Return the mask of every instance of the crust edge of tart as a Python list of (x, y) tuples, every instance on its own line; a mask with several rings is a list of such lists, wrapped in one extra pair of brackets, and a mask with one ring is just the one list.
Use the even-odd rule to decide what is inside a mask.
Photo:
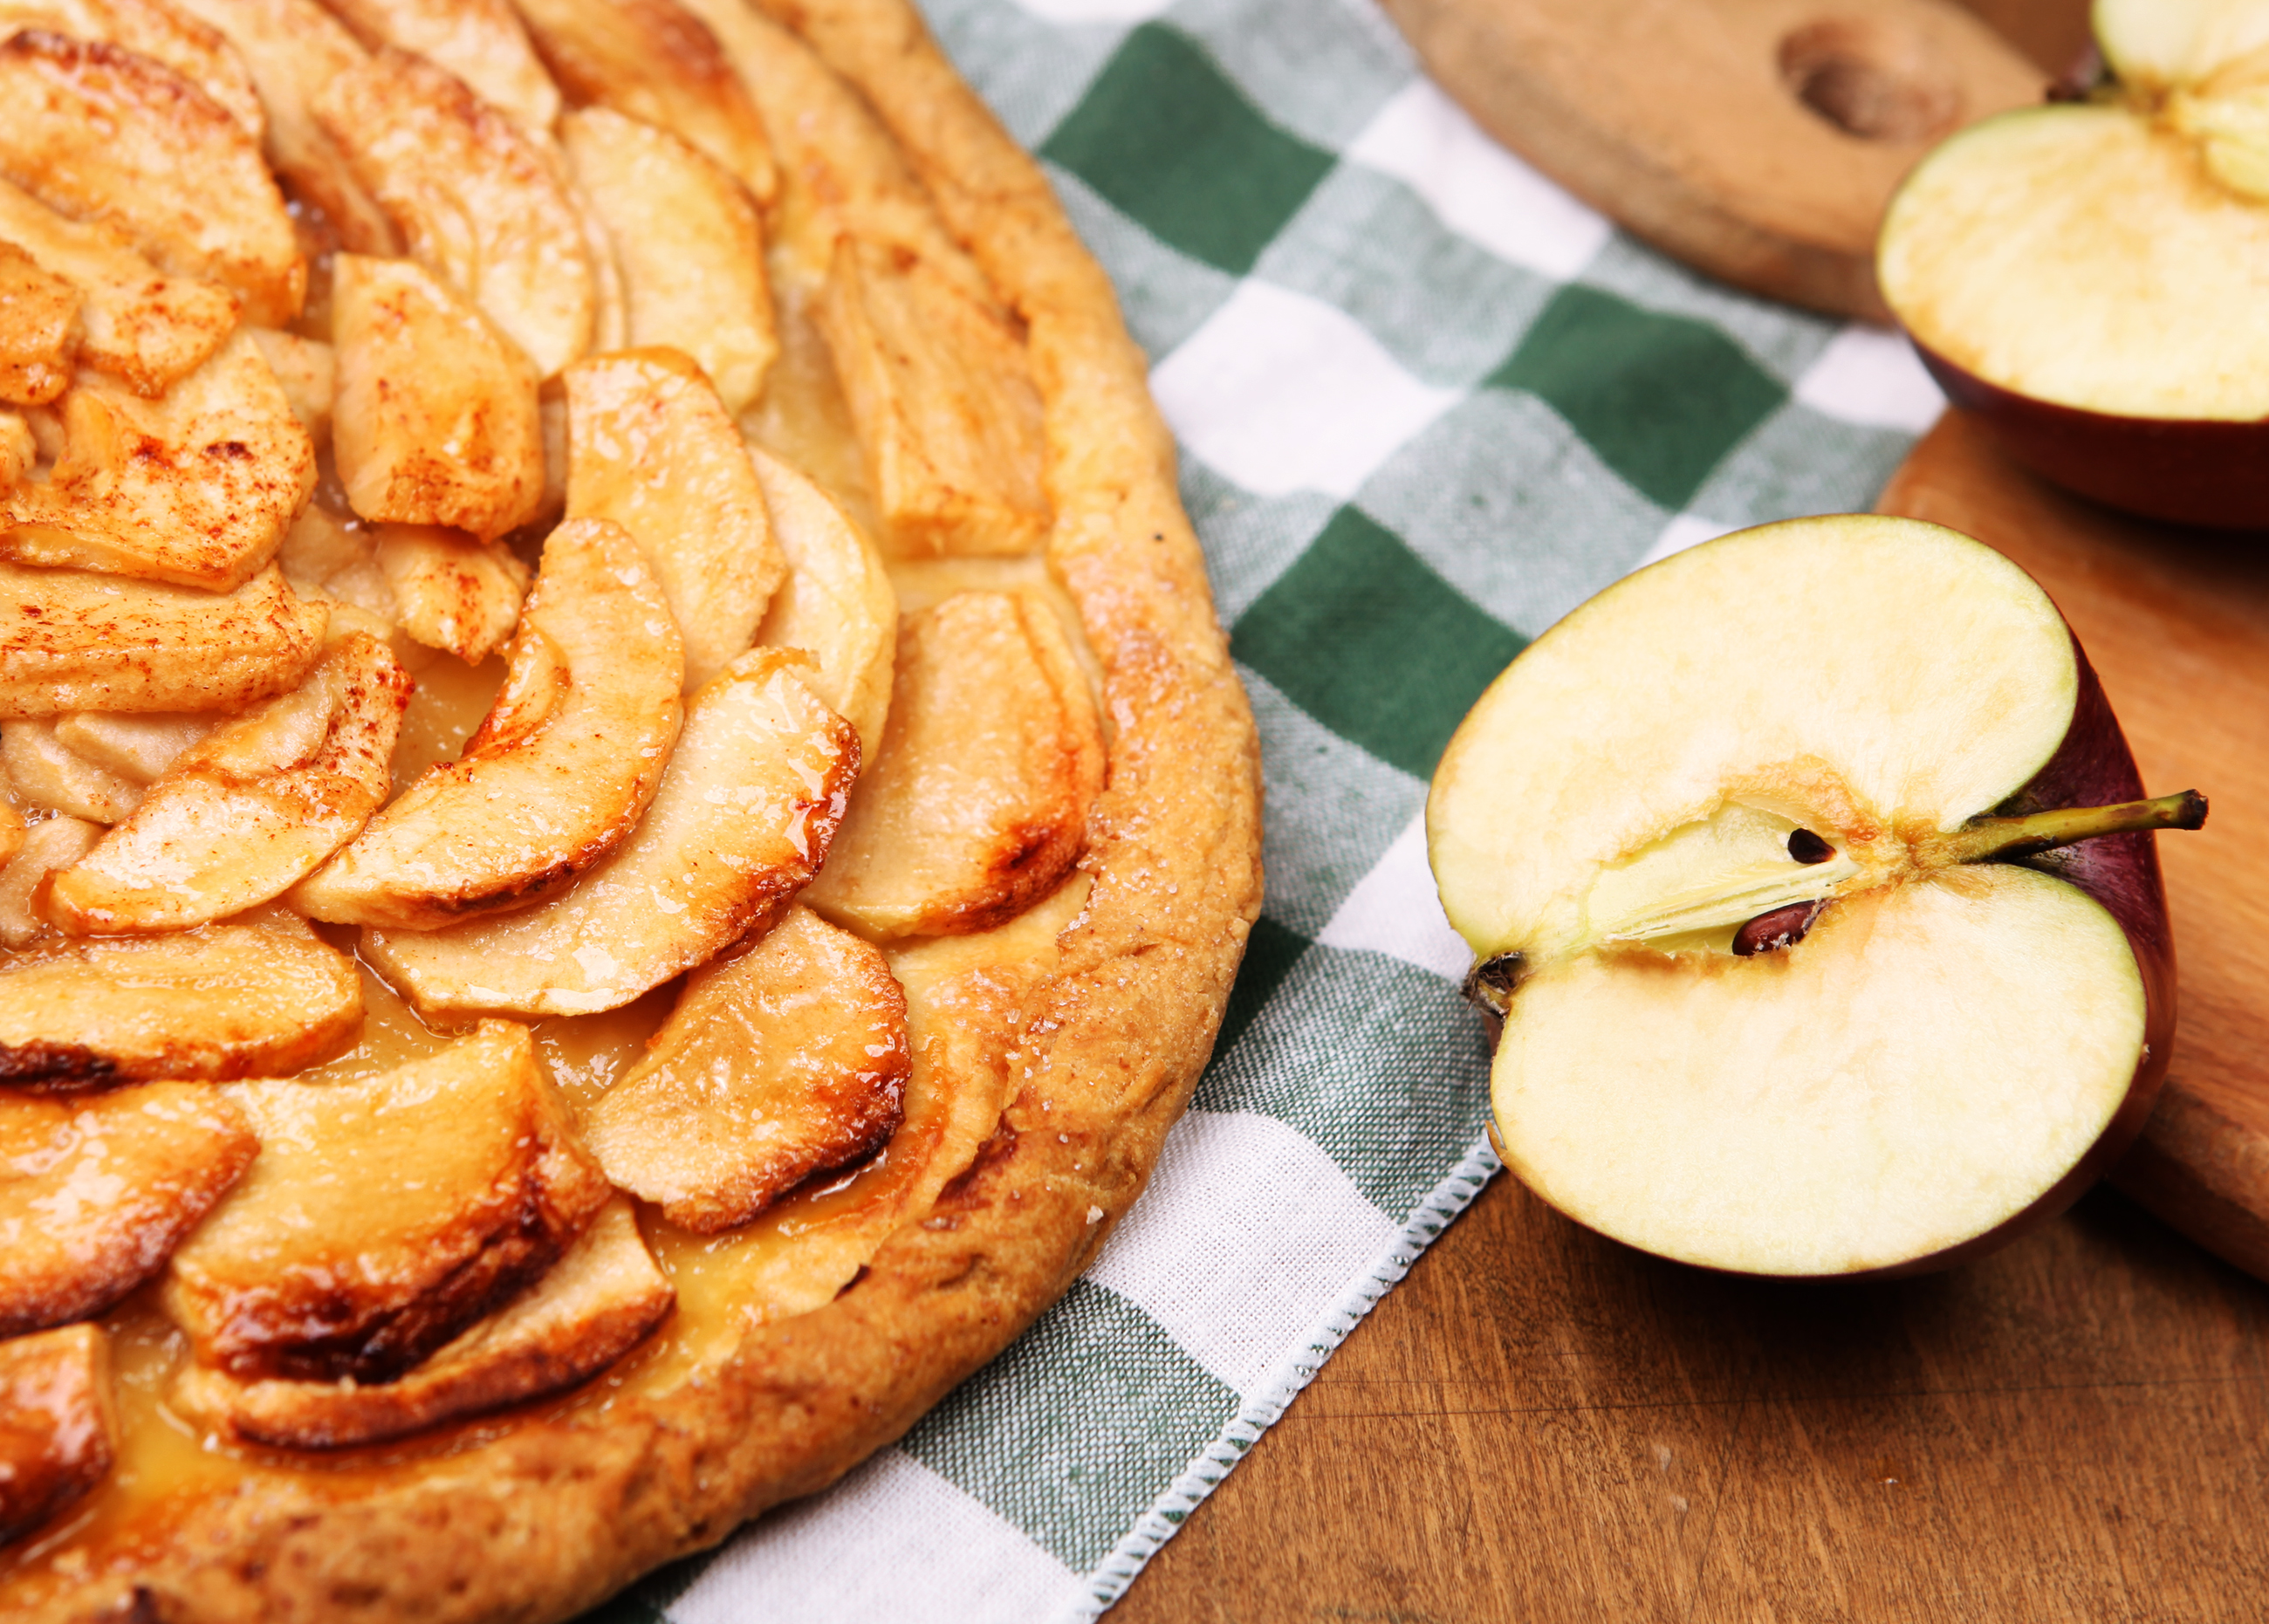
[(1108, 278), (1079, 242), (1039, 172), (950, 65), (906, 0), (758, 0), (867, 98), (913, 160), (949, 223), (1023, 320), (1048, 422), (1047, 484), (1058, 514), (1047, 551), (1101, 662), (1114, 737), (1083, 863), (1096, 881), (1083, 915), (1060, 940), (1060, 965), (1025, 1000), (1010, 1075), (1025, 1078), (971, 1169), (947, 1186), (925, 1222), (908, 1222), (883, 1244), (862, 1276), (826, 1308), (750, 1331), (727, 1364), (700, 1385), (520, 1424), (492, 1443), (391, 1470), (260, 1478), (154, 1515), (96, 1551), (83, 1582), (9, 1604), (37, 1620), (244, 1620), (307, 1616), (372, 1620), (564, 1619), (661, 1563), (719, 1542), (749, 1517), (824, 1487), (908, 1428), (1060, 1297), (1140, 1192), (1209, 1054), (1260, 893), (1259, 742), (1211, 602), (1197, 540), (1176, 496), (1173, 442), (1147, 392), (1147, 362), (1125, 329)]

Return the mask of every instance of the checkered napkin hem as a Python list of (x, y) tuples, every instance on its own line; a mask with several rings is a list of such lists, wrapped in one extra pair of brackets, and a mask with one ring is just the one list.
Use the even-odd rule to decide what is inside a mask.
[(1458, 719), (1531, 636), (1630, 569), (1731, 528), (1797, 514), (1865, 507), (1942, 401), (1901, 343), (1707, 284), (1644, 248), (1491, 144), (1422, 74), (1381, 17), (1356, 0), (928, 0), (930, 22), (970, 81), (1046, 166), (1075, 225), (1112, 274), (1183, 453), (1183, 487), (1263, 739), (1268, 891), (1213, 1060), (1145, 1195), (1065, 1299), (906, 1436), (829, 1493), (746, 1529), (719, 1553), (665, 1569), (592, 1616), (592, 1624), (831, 1624), (916, 1617), (959, 1624), (1090, 1618), (1102, 1612), (1489, 1177), (1483, 1035), (1455, 994), (1468, 955), (1439, 913), (1423, 856), (1425, 781)]

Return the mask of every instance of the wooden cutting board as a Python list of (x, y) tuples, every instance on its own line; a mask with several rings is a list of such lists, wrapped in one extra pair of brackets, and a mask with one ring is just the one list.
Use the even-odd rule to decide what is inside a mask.
[(1952, 412), (1920, 443), (1880, 498), (1879, 510), (1939, 522), (1987, 542), (2035, 575), (2058, 602), (2099, 672), (2153, 794), (2195, 786), (2208, 794), (2213, 810), (2204, 830), (2160, 838), (2177, 942), (2180, 1004), (2169, 1084), (2140, 1144), (2114, 1171), (2114, 1181), (2170, 1223), (2252, 1273), (2269, 1279), (2269, 537), (2187, 531), (2124, 518), (2058, 492), (1999, 458), (1970, 419)]

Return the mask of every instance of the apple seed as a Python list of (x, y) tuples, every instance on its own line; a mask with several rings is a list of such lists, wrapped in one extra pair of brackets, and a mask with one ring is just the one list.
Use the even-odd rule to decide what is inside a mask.
[(1834, 847), (1822, 838), (1808, 829), (1798, 828), (1790, 833), (1786, 844), (1790, 856), (1800, 864), (1812, 865), (1828, 860), (1835, 855)]
[(1789, 904), (1751, 919), (1736, 932), (1731, 947), (1733, 954), (1741, 957), (1791, 947), (1805, 936), (1823, 902), (1816, 899)]

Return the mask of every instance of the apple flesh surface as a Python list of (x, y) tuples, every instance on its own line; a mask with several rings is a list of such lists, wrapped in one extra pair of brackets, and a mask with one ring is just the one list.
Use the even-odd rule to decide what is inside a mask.
[(2095, 15), (2100, 49), (2117, 79), (2085, 101), (2022, 110), (1979, 122), (1953, 137), (1918, 165), (1888, 209), (1878, 247), (1878, 277), (1886, 299), (1947, 395), (1977, 414), (2012, 458), (2065, 487), (2123, 509), (2171, 521), (2236, 528), (2269, 527), (2269, 7), (2227, 0), (2103, 0)]
[(1951, 1263), (2062, 1210), (2142, 1126), (2166, 1068), (2174, 1021), (2173, 953), (2151, 828), (2203, 817), (2197, 796), (2149, 802), (2101, 687), (2046, 593), (2000, 554), (1954, 532), (1910, 520), (1860, 515), (1795, 520), (1726, 535), (1635, 573), (1578, 609), (1526, 650), (1472, 709), (1444, 754), (1427, 805), (1429, 853), (1446, 913), (1477, 956), (1472, 989), (1504, 1018), (1490, 1081), (1496, 1131), (1506, 1163), (1550, 1205), (1600, 1232), (1663, 1256), (1728, 1271), (1804, 1277), (1903, 1271)]

